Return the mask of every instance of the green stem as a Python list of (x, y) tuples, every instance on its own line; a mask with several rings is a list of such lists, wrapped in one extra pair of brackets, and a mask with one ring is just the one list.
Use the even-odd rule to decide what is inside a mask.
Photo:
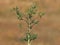
[[(28, 19), (29, 24), (28, 25), (28, 33), (31, 33), (30, 32), (31, 29), (30, 28), (30, 25), (31, 27), (30, 22), (32, 20)], [(30, 40), (30, 35), (28, 34), (28, 45), (31, 45)]]
[(30, 39), (29, 38), (30, 36), (28, 34), (28, 45), (32, 45), (30, 43)]

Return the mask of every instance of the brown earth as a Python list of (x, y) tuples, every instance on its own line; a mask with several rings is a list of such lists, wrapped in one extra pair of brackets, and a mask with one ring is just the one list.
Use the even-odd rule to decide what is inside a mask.
[(0, 45), (27, 45), (27, 43), (26, 42), (22, 42), (18, 40), (25, 35), (26, 29), (26, 24), (25, 23), (21, 24), (23, 25), (22, 28), (19, 29), (18, 24), (19, 23), (15, 13), (16, 12), (12, 11), (12, 7), (13, 9), (16, 5), (20, 7), (21, 11), (24, 12), (29, 6), (33, 4), (33, 2), (36, 2), (39, 7), (39, 10), (42, 11), (46, 12), (45, 16), (42, 17), (42, 19), (40, 19), (40, 23), (34, 27), (33, 28), (32, 32), (33, 30), (33, 32), (38, 34), (38, 38), (36, 40), (32, 41), (32, 45), (60, 45), (60, 0), (0, 0)]

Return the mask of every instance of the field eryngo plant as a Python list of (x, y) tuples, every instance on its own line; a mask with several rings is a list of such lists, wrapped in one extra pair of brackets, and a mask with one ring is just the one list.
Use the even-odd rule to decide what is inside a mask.
[(32, 18), (36, 15), (41, 18), (45, 13), (43, 12), (37, 12), (37, 6), (35, 4), (33, 5), (29, 8), (28, 9), (25, 13), (22, 13), (19, 9), (18, 7), (14, 8), (15, 12), (16, 10), (17, 18), (20, 20), (18, 21), (23, 20), (26, 22), (28, 26), (26, 27), (28, 28), (26, 32), (26, 36), (21, 39), (22, 40), (27, 42), (27, 45), (31, 45), (31, 41), (36, 39), (37, 38), (37, 34), (32, 34), (31, 31), (34, 31), (32, 29), (34, 25), (39, 23), (39, 21), (37, 21), (39, 20)]

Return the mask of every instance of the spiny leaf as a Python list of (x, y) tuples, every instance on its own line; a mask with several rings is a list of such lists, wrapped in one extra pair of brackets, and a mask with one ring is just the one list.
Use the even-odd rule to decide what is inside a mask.
[(31, 7), (31, 8), (36, 9), (37, 7), (36, 3), (34, 3)]
[(33, 16), (33, 14), (36, 14), (36, 5), (32, 5), (27, 11), (26, 13), (27, 13), (29, 19), (31, 19)]
[(36, 7), (36, 5), (32, 5), (32, 8), (35, 9)]
[(38, 24), (39, 21), (36, 20), (34, 23), (34, 24)]
[(29, 36), (30, 41), (33, 40), (35, 40), (37, 38), (37, 34), (34, 34), (28, 33), (27, 37), (29, 34), (30, 38)]
[[(36, 39), (37, 38), (37, 34), (35, 34), (27, 33), (26, 36), (27, 37), (21, 38), (21, 41), (26, 41), (30, 40), (31, 41)], [(28, 34), (30, 37), (28, 39)]]
[(40, 19), (43, 15), (45, 15), (45, 12), (39, 12)]
[(16, 7), (16, 13), (18, 17), (18, 19), (23, 20), (22, 17), (22, 13), (20, 12), (18, 7)]
[(25, 41), (27, 41), (31, 38), (29, 37), (28, 39), (28, 34), (30, 37), (30, 33), (26, 33), (26, 36), (22, 39)]
[(29, 40), (35, 40), (37, 38), (37, 34), (32, 34), (30, 38), (32, 39)]
[(25, 36), (24, 41), (28, 41), (28, 37), (26, 37)]
[(33, 20), (32, 19), (31, 24), (38, 24), (39, 21), (37, 20)]
[(36, 14), (35, 9), (36, 11), (36, 5), (33, 5), (28, 9), (27, 14), (29, 15)]

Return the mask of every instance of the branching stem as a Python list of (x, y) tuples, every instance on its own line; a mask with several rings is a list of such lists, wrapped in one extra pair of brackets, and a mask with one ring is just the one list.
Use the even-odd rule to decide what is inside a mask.
[[(28, 33), (31, 33), (30, 32), (31, 29), (30, 28), (31, 24), (30, 23), (31, 20), (32, 19), (28, 18)], [(30, 40), (30, 35), (28, 34), (28, 45), (31, 45)]]

